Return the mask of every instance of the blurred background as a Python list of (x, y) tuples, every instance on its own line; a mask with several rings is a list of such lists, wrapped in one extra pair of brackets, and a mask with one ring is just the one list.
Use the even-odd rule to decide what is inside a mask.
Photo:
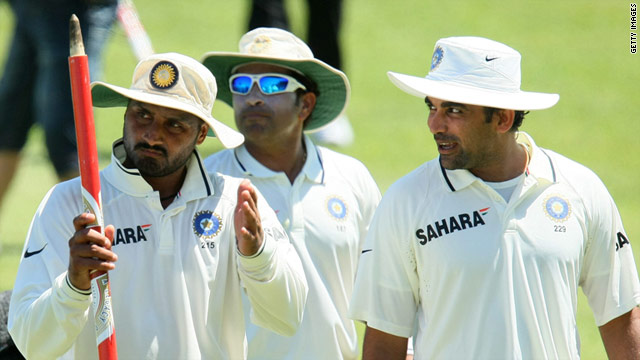
[[(617, 202), (638, 263), (640, 227), (640, 143), (636, 140), (640, 130), (639, 112), (640, 54), (630, 54), (629, 1), (568, 1), (538, 0), (511, 2), (497, 1), (435, 1), (415, 0), (393, 1), (345, 0), (341, 36), (344, 70), (351, 82), (352, 94), (347, 113), (355, 132), (354, 144), (336, 149), (358, 158), (369, 168), (383, 193), (395, 180), (438, 154), (426, 124), (427, 112), (423, 100), (405, 94), (390, 83), (385, 75), (388, 70), (421, 76), (428, 74), (434, 44), (438, 38), (461, 35), (483, 36), (505, 43), (522, 53), (522, 90), (559, 93), (561, 101), (552, 109), (529, 113), (521, 129), (531, 134), (539, 146), (552, 149), (589, 167), (600, 176)], [(249, 0), (135, 0), (135, 5), (156, 52), (176, 51), (198, 59), (207, 51), (236, 51), (239, 38), (247, 29)], [(12, 288), (30, 221), (41, 199), (57, 180), (43, 144), (42, 129), (33, 128), (19, 169), (0, 210), (0, 291)], [(115, 23), (104, 53), (104, 81), (128, 88), (137, 59), (120, 24)], [(111, 142), (121, 136), (124, 109), (94, 109), (101, 168), (109, 163)], [(606, 357), (592, 316), (584, 297), (580, 293), (578, 321), (584, 359), (601, 359)], [(14, 18), (7, 3), (0, 1), (0, 74), (3, 68), (13, 30)], [(305, 0), (286, 0), (292, 31), (305, 40), (307, 8)], [(234, 127), (231, 109), (219, 101), (214, 107), (214, 117)], [(199, 150), (206, 156), (220, 149), (217, 139), (209, 138)], [(60, 84), (60, 91), (69, 91), (69, 84)]]

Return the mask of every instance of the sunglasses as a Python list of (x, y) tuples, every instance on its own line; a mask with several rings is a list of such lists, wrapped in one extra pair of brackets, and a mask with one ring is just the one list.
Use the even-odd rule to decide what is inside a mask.
[(300, 88), (306, 91), (306, 87), (294, 78), (290, 76), (278, 73), (249, 74), (243, 73), (239, 73), (231, 76), (229, 81), (229, 85), (232, 93), (241, 95), (245, 95), (249, 93), (254, 83), (258, 83), (260, 91), (265, 95), (269, 95), (295, 91)]

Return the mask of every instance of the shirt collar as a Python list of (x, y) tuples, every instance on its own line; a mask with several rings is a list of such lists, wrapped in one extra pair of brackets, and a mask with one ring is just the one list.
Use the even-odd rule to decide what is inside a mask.
[[(139, 170), (126, 168), (123, 164), (126, 158), (123, 139), (118, 139), (113, 143), (112, 148), (111, 163), (108, 167), (104, 169), (103, 173), (108, 182), (112, 184), (121, 191), (132, 196), (141, 197), (150, 196), (155, 192), (140, 174)], [(203, 198), (214, 194), (212, 183), (205, 168), (200, 155), (196, 149), (187, 163), (187, 173), (183, 184), (178, 195), (186, 201)]]
[[(307, 150), (307, 159), (299, 175), (304, 176), (311, 181), (317, 183), (322, 183), (324, 180), (324, 168), (323, 161), (320, 150), (310, 139), (307, 135), (303, 135), (303, 139)], [(260, 178), (267, 178), (281, 176), (283, 172), (274, 171), (264, 166), (251, 155), (243, 144), (233, 150), (236, 161), (240, 168), (248, 175)]]
[[(524, 132), (517, 132), (517, 142), (525, 145), (530, 152), (530, 161), (525, 173), (529, 177), (535, 180), (545, 180), (552, 183), (556, 181), (556, 175), (553, 162), (544, 149), (538, 147), (533, 140), (530, 135)], [(470, 185), (475, 181), (482, 181), (466, 169), (450, 170), (445, 169), (439, 164), (442, 174), (441, 178), (446, 188), (453, 192), (464, 188)]]
[(555, 165), (550, 157), (545, 150), (537, 146), (531, 136), (525, 132), (518, 132), (517, 141), (525, 145), (529, 149), (531, 157), (528, 168), (528, 175), (538, 179), (543, 179), (554, 184), (556, 181), (556, 174)]

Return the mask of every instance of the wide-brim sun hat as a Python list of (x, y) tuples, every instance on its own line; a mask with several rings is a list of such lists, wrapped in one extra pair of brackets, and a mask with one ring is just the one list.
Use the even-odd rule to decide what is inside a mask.
[(449, 37), (437, 41), (431, 61), (430, 70), (425, 78), (388, 71), (388, 76), (392, 83), (405, 92), (421, 98), (430, 97), (453, 102), (512, 110), (537, 110), (549, 108), (558, 103), (559, 95), (546, 93), (521, 91), (521, 54), (507, 45), (489, 39), (478, 37)]
[(102, 82), (92, 82), (91, 87), (93, 105), (97, 107), (126, 107), (131, 99), (141, 102), (182, 111), (195, 115), (209, 125), (209, 131), (208, 136), (216, 136), (225, 148), (234, 148), (244, 143), (244, 136), (240, 133), (217, 120), (211, 114), (212, 108), (216, 98), (217, 90), (216, 80), (211, 72), (196, 60), (184, 55), (176, 53), (153, 54), (140, 61), (134, 71), (132, 83), (129, 89)]
[(240, 65), (251, 63), (266, 63), (285, 67), (298, 72), (315, 83), (318, 93), (316, 104), (310, 119), (305, 125), (304, 131), (317, 130), (331, 122), (344, 112), (350, 96), (350, 87), (349, 82), (345, 74), (322, 61), (315, 58), (311, 50), (304, 42), (288, 31), (276, 28), (257, 28), (242, 36), (239, 43), (239, 52), (209, 52), (203, 55), (202, 62), (214, 75), (218, 84), (218, 98), (233, 107), (232, 94), (229, 88), (229, 79), (235, 69)]

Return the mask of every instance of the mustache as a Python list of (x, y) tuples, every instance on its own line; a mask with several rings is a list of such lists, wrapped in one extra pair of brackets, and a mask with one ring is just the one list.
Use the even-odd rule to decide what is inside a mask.
[(152, 146), (146, 143), (141, 143), (143, 142), (139, 143), (134, 146), (134, 150), (145, 149), (153, 150), (156, 151), (160, 152), (165, 156), (167, 156), (167, 151), (164, 147), (156, 145), (157, 146)]
[(443, 142), (451, 141), (458, 142), (459, 140), (456, 136), (450, 135), (438, 134), (434, 134), (434, 140), (437, 141), (445, 141)]

